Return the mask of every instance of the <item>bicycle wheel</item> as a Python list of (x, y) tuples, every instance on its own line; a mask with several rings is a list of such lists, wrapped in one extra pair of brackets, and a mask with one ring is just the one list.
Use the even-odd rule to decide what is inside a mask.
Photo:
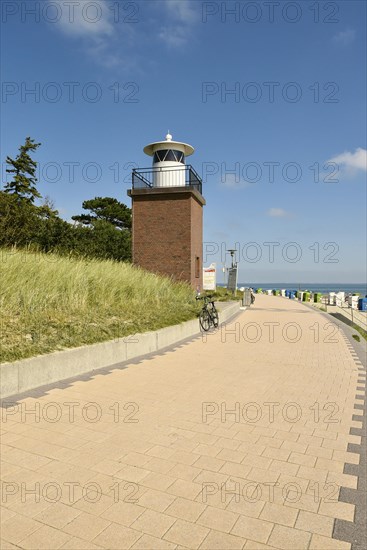
[(199, 320), (201, 328), (205, 331), (208, 331), (210, 327), (210, 318), (209, 313), (206, 308), (200, 311)]
[(219, 316), (217, 311), (215, 307), (213, 307), (211, 313), (211, 319), (214, 327), (217, 328), (219, 325)]

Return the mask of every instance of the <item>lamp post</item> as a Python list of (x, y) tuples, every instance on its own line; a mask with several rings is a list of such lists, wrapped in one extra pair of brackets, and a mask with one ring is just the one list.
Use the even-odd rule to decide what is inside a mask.
[(231, 257), (231, 268), (229, 268), (229, 272), (228, 283), (227, 288), (233, 292), (236, 297), (237, 283), (237, 263), (234, 259), (236, 251), (236, 249), (228, 249), (227, 252), (230, 253)]
[(232, 268), (236, 266), (238, 264), (234, 262), (235, 252), (236, 254), (236, 249), (228, 249), (227, 252), (230, 253), (231, 257), (231, 266)]

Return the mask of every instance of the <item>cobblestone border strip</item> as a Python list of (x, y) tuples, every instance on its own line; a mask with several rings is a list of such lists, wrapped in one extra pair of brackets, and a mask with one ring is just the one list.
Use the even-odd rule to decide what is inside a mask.
[(362, 411), (362, 414), (354, 415), (351, 420), (361, 422), (361, 427), (357, 428), (350, 428), (350, 434), (360, 436), (361, 440), (360, 445), (348, 443), (347, 452), (360, 453), (360, 460), (359, 464), (354, 464), (346, 463), (343, 472), (357, 477), (357, 489), (341, 487), (339, 496), (339, 500), (343, 502), (350, 503), (355, 505), (355, 514), (354, 523), (339, 519), (335, 520), (333, 532), (333, 538), (345, 541), (350, 542), (352, 546), (352, 550), (365, 550), (367, 542), (367, 526), (366, 522), (367, 512), (366, 498), (367, 480), (367, 447), (366, 434), (367, 426), (366, 403), (366, 357), (362, 355), (363, 350), (363, 346), (356, 346), (350, 334), (347, 335), (342, 326), (342, 333), (359, 372), (357, 383), (357, 389), (355, 410)]
[(350, 427), (350, 435), (356, 435), (361, 437), (361, 445), (348, 443), (347, 451), (360, 454), (360, 464), (345, 463), (343, 473), (357, 476), (357, 489), (345, 487), (340, 487), (339, 501), (355, 505), (355, 513), (353, 522), (335, 518), (332, 538), (351, 543), (351, 550), (365, 550), (367, 539), (367, 527), (366, 523), (367, 511), (366, 493), (367, 485), (367, 451), (366, 432), (367, 428), (366, 407), (367, 394), (366, 381), (366, 373), (367, 359), (366, 352), (367, 344), (363, 338), (361, 342), (356, 341), (352, 335), (357, 331), (350, 326), (331, 314), (317, 310), (309, 304), (302, 304), (314, 311), (318, 312), (330, 321), (331, 316), (335, 324), (339, 326), (341, 336), (344, 340), (358, 369), (358, 373), (356, 401), (354, 409), (363, 413), (353, 415), (351, 421), (361, 422), (361, 427)]

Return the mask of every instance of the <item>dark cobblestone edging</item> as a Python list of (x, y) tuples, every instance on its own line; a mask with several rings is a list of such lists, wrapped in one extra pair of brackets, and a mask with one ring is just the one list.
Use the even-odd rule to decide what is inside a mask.
[(356, 489), (342, 487), (339, 495), (339, 501), (350, 503), (355, 505), (355, 515), (353, 523), (344, 520), (336, 519), (333, 532), (333, 538), (346, 541), (352, 543), (352, 550), (361, 550), (366, 548), (367, 544), (367, 533), (366, 520), (367, 514), (366, 497), (367, 465), (366, 460), (367, 456), (366, 435), (367, 424), (366, 419), (366, 357), (363, 351), (363, 345), (356, 346), (357, 342), (343, 328), (342, 334), (358, 368), (359, 374), (356, 390), (360, 391), (364, 391), (364, 396), (360, 395), (356, 395), (356, 400), (355, 409), (364, 411), (362, 415), (353, 415), (352, 420), (361, 422), (361, 428), (350, 428), (350, 434), (362, 437), (360, 445), (348, 443), (347, 451), (360, 454), (360, 460), (359, 464), (352, 464), (346, 463), (344, 467), (344, 473), (351, 475), (357, 476), (358, 480)]
[[(355, 505), (355, 514), (353, 522), (339, 519), (335, 519), (333, 533), (333, 538), (351, 543), (352, 550), (365, 550), (367, 546), (367, 525), (366, 521), (367, 515), (367, 448), (366, 433), (367, 429), (366, 408), (366, 365), (367, 361), (366, 354), (367, 343), (355, 330), (337, 318), (333, 316), (333, 321), (340, 329), (340, 334), (344, 339), (358, 369), (359, 373), (356, 390), (365, 394), (356, 396), (355, 410), (363, 411), (362, 415), (353, 415), (351, 421), (356, 421), (361, 423), (359, 428), (350, 427), (350, 434), (360, 436), (361, 440), (360, 445), (348, 443), (347, 451), (360, 454), (360, 464), (345, 464), (343, 473), (356, 476), (358, 480), (356, 489), (341, 487), (339, 495), (339, 501)], [(353, 339), (352, 335), (357, 333), (360, 337), (360, 342)], [(330, 321), (330, 315), (320, 311), (319, 312)], [(311, 308), (315, 310), (311, 305), (303, 304)]]

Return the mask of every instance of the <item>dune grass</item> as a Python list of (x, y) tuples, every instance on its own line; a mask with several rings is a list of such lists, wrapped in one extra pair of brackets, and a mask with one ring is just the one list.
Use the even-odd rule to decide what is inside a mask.
[(200, 305), (195, 302), (195, 294), (187, 283), (175, 283), (168, 278), (157, 276), (126, 263), (104, 260), (83, 259), (19, 250), (0, 249), (0, 299), (1, 331), (0, 362), (12, 361), (50, 352), (123, 337), (132, 334), (161, 328), (197, 317)]
[(236, 295), (231, 291), (224, 287), (217, 286), (215, 291), (207, 291), (206, 293), (211, 295), (214, 297), (215, 301), (237, 301), (242, 300), (243, 296), (243, 292), (237, 289)]

